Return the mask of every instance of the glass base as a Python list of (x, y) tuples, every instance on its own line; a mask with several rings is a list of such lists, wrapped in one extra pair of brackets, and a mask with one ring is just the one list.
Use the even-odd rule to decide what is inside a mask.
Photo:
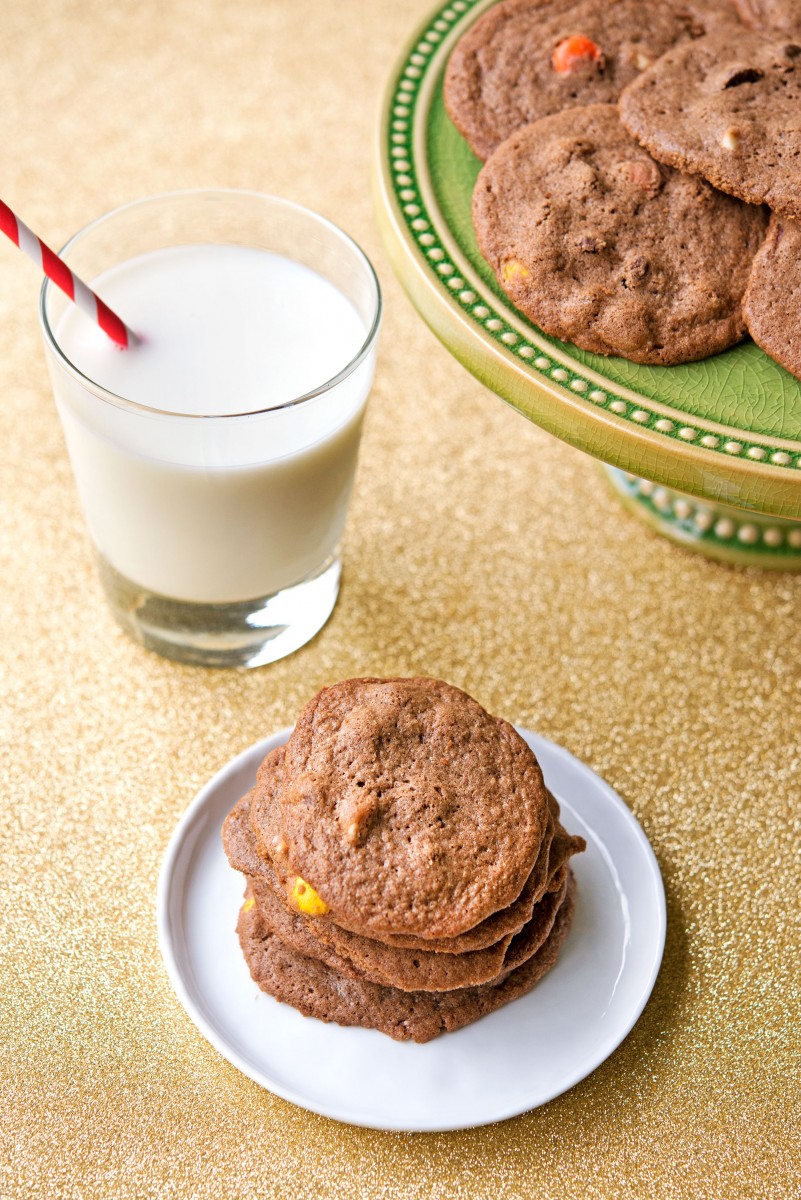
[(199, 666), (229, 668), (252, 668), (268, 664), (289, 655), (311, 640), (327, 621), (336, 603), (341, 577), (341, 559), (334, 555), (316, 572), (299, 583), (269, 596), (237, 603), (211, 604), (185, 602), (151, 593), (120, 574), (98, 553), (100, 578), (113, 614), (124, 630), (146, 648), (174, 661)]

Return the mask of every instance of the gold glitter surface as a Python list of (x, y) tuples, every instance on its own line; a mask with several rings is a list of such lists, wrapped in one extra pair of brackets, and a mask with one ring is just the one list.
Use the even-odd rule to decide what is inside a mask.
[[(326, 213), (358, 238), (376, 263), (387, 298), (382, 353), (347, 536), (345, 583), (335, 616), (314, 642), (284, 663), (245, 674), (181, 668), (147, 653), (120, 634), (105, 610), (45, 374), (36, 318), (37, 274), (11, 246), (0, 247), (0, 382), (5, 440), (1, 494), (2, 762), (0, 1196), (26, 1197), (526, 1198), (792, 1197), (801, 1193), (799, 930), (801, 579), (726, 569), (679, 551), (622, 514), (591, 462), (524, 421), (466, 374), (424, 328), (392, 277), (371, 217), (368, 182), (380, 88), (404, 39), (430, 6), (420, 0), (240, 0), (35, 1), (4, 6), (0, 100), (4, 132), (2, 197), (54, 245), (101, 212), (146, 193), (200, 185), (243, 186), (285, 195)], [(273, 1097), (228, 1065), (198, 1034), (173, 995), (159, 956), (154, 915), (158, 866), (175, 823), (197, 790), (230, 756), (287, 723), (321, 684), (363, 673), (434, 673), (466, 688), (488, 707), (565, 745), (616, 787), (644, 825), (665, 876), (670, 917), (664, 966), (645, 1014), (620, 1049), (588, 1079), (544, 1108), (499, 1126), (448, 1135), (385, 1134), (337, 1125)]]

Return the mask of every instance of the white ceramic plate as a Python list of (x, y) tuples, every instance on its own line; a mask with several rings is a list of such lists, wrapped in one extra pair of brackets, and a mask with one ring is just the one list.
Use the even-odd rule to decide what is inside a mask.
[(198, 794), (173, 834), (162, 868), (158, 898), (159, 935), (164, 961), (178, 996), (195, 1025), (226, 1059), (262, 1086), (304, 1108), (352, 1124), (389, 1130), (438, 1131), (470, 1127), (504, 1119), (545, 1103), (583, 1079), (613, 1052), (636, 1022), (650, 994), (662, 959), (666, 923), (664, 891), (656, 859), (642, 830), (619, 796), (587, 767), (559, 746), (524, 730), (520, 731), (537, 755), (548, 785), (560, 802), (565, 827), (587, 837), (588, 851), (572, 860), (578, 885), (576, 917), (555, 967), (531, 993), (470, 1026), (423, 1045), (398, 1043), (376, 1031), (341, 1027), (310, 1019), (259, 991), (250, 978), (234, 929), (243, 891), (243, 878), (229, 867), (221, 846), (220, 829), (226, 814), (255, 781), (256, 770), (265, 754), (290, 736), (286, 730), (253, 746), (228, 763)]

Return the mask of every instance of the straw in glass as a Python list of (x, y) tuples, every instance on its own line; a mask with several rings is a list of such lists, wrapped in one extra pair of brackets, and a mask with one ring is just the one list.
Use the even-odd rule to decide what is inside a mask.
[(12, 242), (43, 270), (50, 279), (111, 338), (122, 348), (128, 348), (136, 343), (137, 337), (125, 324), (81, 279), (77, 277), (62, 259), (57, 255), (20, 220), (4, 202), (0, 199), (0, 231), (8, 236)]

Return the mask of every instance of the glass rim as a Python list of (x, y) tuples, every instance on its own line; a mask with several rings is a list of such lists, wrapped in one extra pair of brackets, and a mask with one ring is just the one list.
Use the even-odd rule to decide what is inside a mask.
[(375, 298), (373, 320), (358, 351), (340, 371), (313, 389), (280, 404), (235, 412), (219, 413), (196, 413), (176, 412), (146, 405), (113, 392), (86, 375), (67, 355), (56, 338), (47, 313), (47, 301), (57, 287), (46, 277), (40, 291), (39, 316), (45, 342), (62, 368), (97, 398), (120, 408), (151, 417), (162, 417), (181, 421), (232, 420), (281, 412), (313, 400), (332, 390), (351, 375), (362, 363), (371, 351), (380, 327), (383, 308), (381, 288), (372, 262), (353, 238), (332, 221), (304, 205), (270, 194), (248, 189), (220, 188), (192, 188), (159, 193), (128, 202), (105, 213), (88, 223), (71, 236), (58, 252), (61, 257), (77, 242), (96, 228), (125, 212), (154, 202), (206, 197), (231, 198), (243, 197), (278, 205), (300, 216), (311, 219), (341, 239), (360, 262), (373, 286)]

